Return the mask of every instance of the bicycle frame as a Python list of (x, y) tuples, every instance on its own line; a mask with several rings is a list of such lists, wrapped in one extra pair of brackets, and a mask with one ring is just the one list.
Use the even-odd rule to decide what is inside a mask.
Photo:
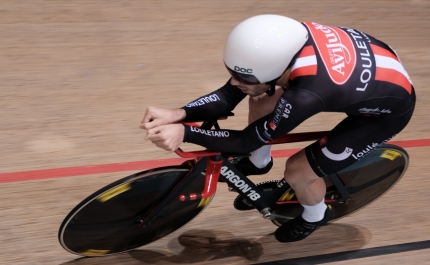
[[(277, 227), (302, 214), (303, 208), (291, 186), (280, 176), (275, 181), (271, 180), (255, 184), (240, 172), (231, 160), (235, 156), (243, 157), (251, 154), (229, 154), (204, 150), (188, 152), (179, 149), (175, 152), (182, 157), (189, 158), (181, 165), (156, 168), (139, 172), (118, 180), (93, 193), (75, 207), (67, 216), (61, 224), (58, 236), (61, 244), (65, 249), (73, 253), (85, 256), (101, 256), (130, 250), (152, 242), (172, 232), (186, 224), (204, 210), (213, 198), (220, 178), (224, 180), (231, 190), (239, 194), (234, 200), (234, 208), (241, 211), (255, 209), (259, 211), (264, 219), (269, 219)], [(409, 162), (409, 157), (406, 151), (394, 144), (375, 148), (375, 152), (350, 167), (323, 178), (326, 184), (325, 202), (333, 208), (335, 215), (332, 221), (354, 213), (374, 201), (388, 191), (404, 174)], [(315, 140), (325, 136), (327, 132), (290, 134), (267, 144), (275, 144)], [(203, 122), (202, 128), (209, 129), (213, 126), (219, 127), (216, 121)], [(346, 204), (350, 198), (352, 203)]]
[[(197, 200), (206, 199), (212, 197), (215, 193), (219, 178), (223, 179), (229, 186), (239, 194), (248, 200), (266, 219), (270, 218), (270, 211), (275, 206), (285, 204), (299, 204), (298, 200), (277, 201), (287, 190), (280, 188), (285, 185), (288, 188), (285, 181), (281, 180), (278, 184), (279, 189), (275, 192), (269, 194), (265, 193), (248, 178), (236, 169), (234, 165), (228, 162), (228, 157), (236, 156), (239, 157), (249, 156), (249, 154), (229, 154), (208, 150), (202, 150), (186, 152), (179, 148), (174, 152), (182, 158), (192, 158), (184, 163), (192, 167), (190, 171), (177, 185), (155, 208), (148, 216), (140, 217), (140, 222), (139, 226), (144, 226), (155, 220), (158, 215), (166, 205), (179, 196), (180, 201)], [(312, 132), (288, 134), (275, 140), (268, 142), (267, 145), (318, 140), (328, 134), (328, 131)], [(205, 185), (202, 192), (188, 194), (181, 194), (181, 187), (186, 187), (193, 179), (205, 170), (206, 176)], [(345, 187), (337, 175), (335, 174), (329, 176), (335, 186), (341, 194), (341, 199), (326, 199), (325, 202), (330, 203), (336, 202), (343, 203), (347, 203), (349, 199), (349, 194)], [(186, 123), (189, 125), (209, 129), (213, 127), (219, 129), (218, 121), (206, 121), (200, 126), (195, 123)]]
[[(252, 200), (254, 193), (258, 195), (259, 188), (251, 181), (239, 171), (232, 164), (227, 161), (226, 156), (239, 156), (237, 157), (249, 156), (249, 154), (223, 154), (219, 152), (204, 150), (199, 151), (185, 152), (178, 148), (175, 153), (184, 158), (196, 158), (196, 162), (203, 157), (208, 157), (206, 169), (206, 180), (204, 189), (202, 193), (185, 195), (180, 196), (181, 201), (203, 199), (213, 196), (214, 192), (215, 192), (219, 177), (231, 185), (232, 188), (236, 190), (239, 194), (244, 195)], [(329, 132), (325, 131), (320, 132), (304, 133), (289, 134), (275, 140), (267, 143), (267, 145), (306, 141), (316, 140), (325, 136)], [(259, 203), (256, 202), (256, 208), (266, 208), (263, 206), (258, 206)], [(252, 201), (256, 201), (260, 198), (256, 196), (258, 198)]]

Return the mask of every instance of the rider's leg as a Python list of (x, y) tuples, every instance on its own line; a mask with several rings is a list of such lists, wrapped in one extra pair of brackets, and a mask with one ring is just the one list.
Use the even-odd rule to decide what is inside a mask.
[(327, 207), (324, 202), (324, 198), (326, 191), (326, 186), (324, 181), (321, 177), (317, 176), (309, 164), (304, 149), (295, 154), (287, 160), (284, 174), (284, 178), (290, 185), (293, 189), (299, 202), (303, 205), (305, 209), (302, 215), (303, 219), (309, 222), (317, 222), (323, 219)]
[(333, 210), (325, 204), (324, 199), (326, 191), (325, 181), (317, 175), (309, 163), (306, 155), (305, 148), (289, 158), (286, 163), (284, 174), (284, 179), (293, 189), (297, 198), (304, 208), (304, 210), (302, 214), (285, 223), (275, 231), (275, 236), (278, 241), (283, 242), (292, 242), (304, 239), (316, 230), (322, 225), (324, 225), (333, 218)]
[(305, 150), (301, 150), (287, 160), (284, 174), (284, 178), (291, 186), (295, 192), (297, 198), (304, 208), (304, 212), (300, 215), (284, 224), (275, 231), (275, 236), (278, 241), (283, 242), (291, 242), (301, 240), (307, 237), (322, 225), (326, 224), (333, 216), (333, 210), (325, 204), (324, 199), (326, 188), (324, 180), (318, 176), (316, 174), (311, 167), (306, 156)]
[(409, 112), (399, 117), (391, 119), (383, 119), (371, 117), (363, 117), (350, 115), (342, 121), (325, 137), (315, 142), (290, 158), (286, 163), (285, 180), (292, 186), (296, 193), (298, 199), (304, 206), (305, 210), (303, 214), (287, 222), (277, 229), (274, 236), (281, 242), (288, 242), (297, 241), (305, 238), (313, 232), (320, 226), (325, 224), (333, 217), (334, 213), (329, 205), (325, 211), (322, 220), (318, 222), (312, 222), (320, 218), (324, 208), (322, 200), (325, 192), (323, 179), (316, 176), (323, 177), (343, 169), (355, 163), (361, 156), (370, 152), (379, 145), (385, 143), (394, 135), (403, 129), (408, 122), (414, 110), (410, 110)]
[[(265, 174), (269, 172), (273, 165), (273, 161), (271, 157), (271, 145), (265, 145), (251, 152), (250, 157), (246, 157), (242, 159), (236, 164), (236, 168), (243, 174), (247, 176), (250, 175), (260, 175)], [(259, 96), (249, 98), (249, 106), (248, 123), (250, 124), (255, 121), (273, 112), (277, 102), (284, 91), (281, 87), (276, 87), (275, 94), (270, 97), (265, 93)]]
[[(284, 91), (281, 87), (276, 87), (275, 94), (270, 97), (265, 93), (259, 96), (255, 97), (249, 97), (249, 102), (248, 125), (255, 121), (273, 112), (275, 106), (280, 97)], [(266, 145), (252, 152), (249, 159), (255, 166), (259, 168), (263, 168), (271, 162), (271, 155), (270, 157), (271, 145)]]

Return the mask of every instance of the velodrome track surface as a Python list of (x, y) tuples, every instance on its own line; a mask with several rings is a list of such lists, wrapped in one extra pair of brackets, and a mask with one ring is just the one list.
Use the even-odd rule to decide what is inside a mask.
[[(0, 133), (0, 264), (179, 264), (320, 264), (426, 264), (430, 259), (429, 154), (429, 84), (430, 54), (429, 50), (430, 2), (422, 0), (398, 1), (304, 1), (177, 1), (173, 2), (149, 1), (18, 1), (2, 0), (0, 7)], [(402, 180), (379, 200), (360, 212), (322, 228), (306, 240), (292, 244), (278, 244), (271, 234), (276, 227), (255, 212), (238, 213), (231, 205), (235, 196), (221, 184), (213, 201), (206, 211), (186, 226), (165, 238), (138, 250), (104, 258), (80, 259), (62, 249), (57, 240), (58, 227), (68, 212), (90, 193), (115, 180), (140, 170), (163, 163), (175, 163), (176, 155), (158, 149), (144, 140), (144, 133), (138, 126), (147, 106), (178, 107), (221, 86), (229, 78), (222, 62), (223, 43), (230, 30), (240, 21), (247, 17), (263, 13), (275, 13), (290, 16), (301, 21), (314, 21), (324, 24), (354, 27), (383, 40), (396, 49), (416, 87), (418, 102), (414, 117), (406, 129), (393, 140), (406, 147), (411, 159), (410, 168)], [(269, 176), (255, 177), (256, 181), (280, 178), (286, 157), (307, 143), (274, 146), (275, 165)], [(329, 130), (342, 118), (342, 114), (320, 114), (307, 121), (294, 132)], [(246, 124), (247, 102), (243, 101), (235, 111), (235, 116), (221, 122), (221, 126), (241, 130)], [(177, 238), (194, 238), (189, 246), (181, 246)], [(209, 244), (209, 239), (214, 239), (218, 244)]]

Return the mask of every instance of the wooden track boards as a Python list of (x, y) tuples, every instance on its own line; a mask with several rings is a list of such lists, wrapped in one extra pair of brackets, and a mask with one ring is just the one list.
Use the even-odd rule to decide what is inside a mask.
[[(306, 1), (239, 1), (75, 1), (18, 1), (3, 0), (0, 9), (0, 96), (1, 100), (0, 117), (0, 173), (177, 157), (158, 149), (143, 140), (145, 133), (137, 128), (147, 105), (170, 107), (180, 106), (221, 86), (229, 78), (222, 63), (223, 42), (235, 24), (249, 16), (264, 13), (284, 14), (301, 21), (314, 21), (324, 24), (354, 27), (385, 41), (397, 50), (417, 90), (418, 104), (412, 122), (395, 140), (429, 138), (429, 106), (428, 71), (430, 67), (429, 2), (424, 0), (398, 1)], [(81, 259), (64, 251), (57, 242), (57, 231), (61, 221), (72, 207), (95, 190), (132, 172), (0, 184), (0, 258), (3, 264), (195, 264), (248, 264), (315, 256), (331, 253), (388, 246), (430, 240), (429, 180), (428, 147), (406, 149), (411, 155), (411, 167), (402, 181), (381, 199), (362, 211), (321, 229), (304, 241), (293, 244), (278, 244), (270, 234), (276, 227), (255, 212), (239, 213), (231, 206), (234, 195), (221, 185), (209, 209), (191, 223), (168, 237), (142, 249), (101, 259)], [(430, 259), (429, 249), (332, 262), (332, 264), (423, 264)], [(344, 116), (323, 113), (307, 121), (295, 131), (328, 130)], [(241, 129), (246, 125), (247, 102), (243, 101), (235, 111), (236, 116), (222, 123), (226, 128)], [(284, 159), (276, 159), (272, 174), (260, 180), (281, 177)], [(302, 147), (307, 143), (273, 147), (279, 149)]]

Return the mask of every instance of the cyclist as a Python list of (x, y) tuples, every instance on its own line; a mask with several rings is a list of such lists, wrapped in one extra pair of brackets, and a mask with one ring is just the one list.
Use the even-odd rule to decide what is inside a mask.
[[(308, 146), (289, 158), (285, 165), (284, 179), (291, 185), (304, 209), (301, 215), (287, 222), (276, 230), (275, 236), (281, 243), (302, 240), (333, 217), (333, 210), (323, 202), (326, 189), (323, 177), (346, 168), (377, 147), (391, 139), (405, 127), (412, 116), (416, 99), (413, 85), (394, 50), (384, 43), (356, 29), (327, 26), (312, 22), (301, 23), (287, 17), (276, 15), (259, 15), (245, 20), (235, 27), (227, 39), (224, 50), (224, 63), (231, 77), (223, 87), (178, 109), (148, 107), (140, 127), (147, 130), (147, 138), (162, 149), (174, 151), (182, 142), (194, 143), (216, 151), (239, 153), (251, 152), (251, 156), (240, 161), (236, 167), (245, 175), (265, 174), (269, 171), (273, 163), (270, 153), (270, 147), (263, 144), (286, 134), (308, 118), (320, 112), (344, 112), (347, 116), (325, 137)], [(180, 121), (214, 119), (226, 115), (249, 94), (249, 125), (241, 131), (229, 130), (206, 130), (176, 123)]]

